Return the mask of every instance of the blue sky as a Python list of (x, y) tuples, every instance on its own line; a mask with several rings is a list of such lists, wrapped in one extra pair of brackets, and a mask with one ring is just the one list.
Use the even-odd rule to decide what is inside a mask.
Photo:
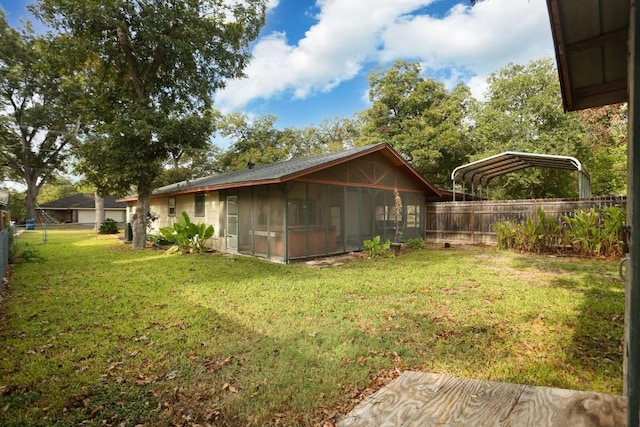
[[(553, 46), (545, 0), (484, 0), (471, 7), (469, 0), (270, 0), (265, 28), (252, 46), (253, 59), (246, 70), (247, 78), (228, 82), (227, 88), (215, 94), (215, 106), (224, 113), (239, 111), (255, 117), (261, 114), (272, 114), (278, 117), (277, 126), (300, 128), (337, 117), (350, 117), (368, 107), (367, 93), (369, 72), (378, 66), (387, 67), (396, 60), (402, 59), (420, 63), (426, 77), (433, 77), (445, 83), (449, 89), (461, 81), (471, 87), (474, 96), (481, 98), (485, 88), (486, 76), (511, 62), (523, 64), (545, 56), (553, 56)], [(20, 26), (19, 19), (29, 17), (24, 7), (31, 0), (0, 0), (0, 5), (5, 11), (12, 26)]]

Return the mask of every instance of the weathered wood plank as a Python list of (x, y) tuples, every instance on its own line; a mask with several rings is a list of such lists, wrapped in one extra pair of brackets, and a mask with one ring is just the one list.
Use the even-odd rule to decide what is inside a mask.
[(625, 426), (626, 399), (617, 396), (544, 387), (537, 387), (499, 382), (468, 379), (439, 374), (407, 371), (357, 406), (351, 413), (338, 423), (337, 427), (394, 426), (425, 426), (436, 425), (477, 426)]
[(511, 414), (509, 420), (511, 426), (530, 425), (561, 426), (584, 427), (591, 426), (612, 427), (625, 426), (627, 402), (623, 397), (604, 394), (543, 387), (527, 387)]

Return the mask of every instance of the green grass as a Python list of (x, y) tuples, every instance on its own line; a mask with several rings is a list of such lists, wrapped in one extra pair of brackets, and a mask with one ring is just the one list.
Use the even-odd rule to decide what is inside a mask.
[(532, 256), (486, 248), (415, 251), (392, 259), (361, 260), (333, 268), (315, 269), (302, 265), (281, 265), (247, 257), (218, 255), (165, 255), (155, 250), (133, 251), (115, 238), (78, 231), (49, 232), (47, 244), (37, 230), (18, 237), (19, 251), (31, 255), (15, 266), (9, 292), (0, 309), (0, 425), (164, 425), (310, 425), (342, 415), (367, 391), (407, 368), (492, 380), (621, 394), (622, 388), (622, 347), (624, 296), (615, 261)]

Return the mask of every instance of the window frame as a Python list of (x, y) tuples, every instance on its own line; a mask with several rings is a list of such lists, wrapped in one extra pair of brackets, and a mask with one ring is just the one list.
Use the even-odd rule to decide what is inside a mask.
[(194, 217), (205, 217), (206, 215), (206, 208), (205, 193), (196, 193), (194, 196)]
[(175, 217), (176, 215), (176, 198), (175, 196), (172, 196), (168, 197), (168, 215), (171, 217)]

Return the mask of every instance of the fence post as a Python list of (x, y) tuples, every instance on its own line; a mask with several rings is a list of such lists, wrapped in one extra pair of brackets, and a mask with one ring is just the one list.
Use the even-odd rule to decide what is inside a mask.
[(475, 234), (476, 228), (476, 224), (475, 203), (471, 203), (471, 219), (470, 223), (471, 231), (471, 238), (472, 244), (476, 244)]

